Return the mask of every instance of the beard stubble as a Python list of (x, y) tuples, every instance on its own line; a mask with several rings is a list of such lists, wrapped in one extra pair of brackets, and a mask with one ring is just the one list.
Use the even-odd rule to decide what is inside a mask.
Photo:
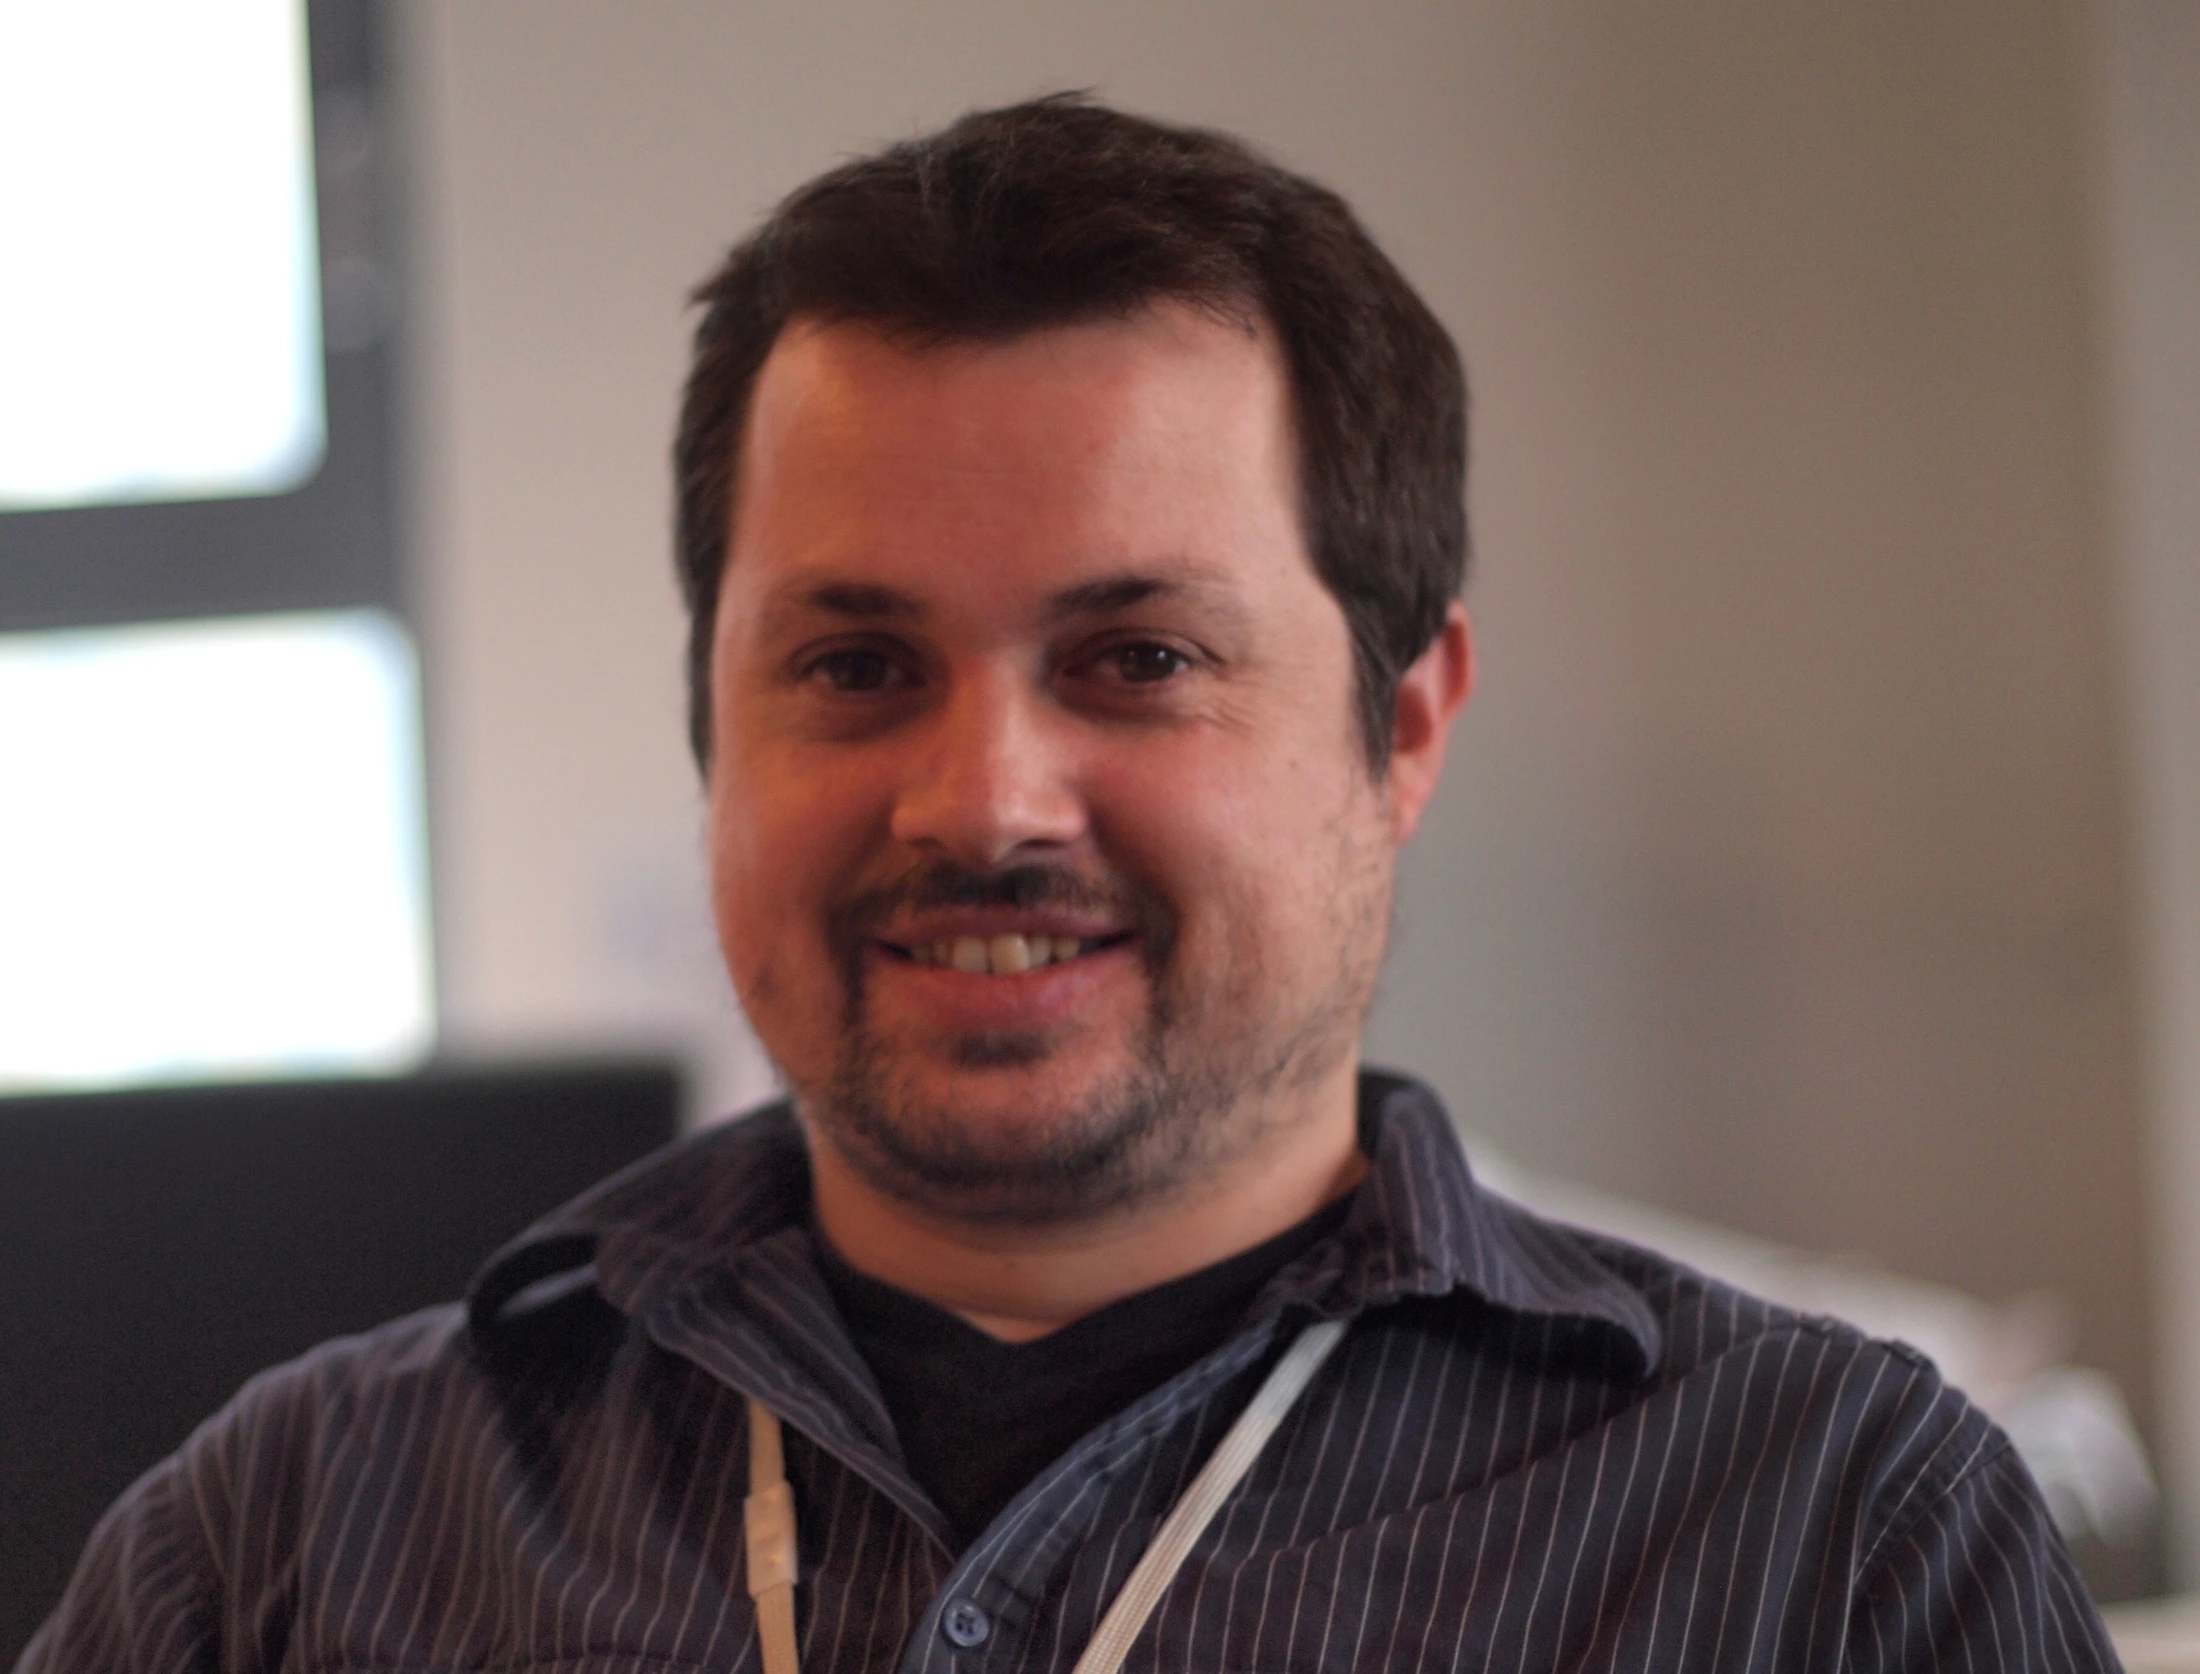
[[(1133, 881), (1097, 883), (1065, 868), (1031, 865), (982, 874), (936, 859), (843, 904), (827, 927), (844, 993), (842, 1040), (825, 1085), (794, 1088), (801, 1108), (873, 1189), (925, 1213), (980, 1224), (1043, 1226), (1085, 1220), (1173, 1197), (1267, 1134), (1278, 1091), (1318, 1079), (1356, 1045), (1388, 916), (1389, 891), (1342, 890), (1346, 910), (1375, 920), (1339, 926), (1342, 947), (1373, 952), (1343, 959), (1335, 979), (1295, 1021), (1244, 1001), (1259, 972), (1226, 973), (1220, 993), (1196, 993), (1177, 968), (1178, 917), (1160, 893)], [(959, 909), (1097, 911), (1128, 927), (1148, 984), (1145, 1014), (1124, 1068), (1067, 1107), (1008, 1133), (974, 1127), (959, 1110), (928, 1095), (906, 1047), (881, 1034), (868, 1014), (865, 954), (877, 930), (903, 911)], [(1042, 1065), (1062, 1044), (1053, 1031), (967, 1033), (932, 1047), (969, 1074)]]

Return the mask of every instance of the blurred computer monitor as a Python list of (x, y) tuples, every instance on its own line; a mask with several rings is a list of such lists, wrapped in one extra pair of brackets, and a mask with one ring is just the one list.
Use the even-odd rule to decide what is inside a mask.
[(176, 1087), (0, 1099), (0, 1668), (10, 1665), (62, 1591), (83, 1542), (107, 1504), (257, 1372), (324, 1340), (461, 1294), (482, 1259), (544, 1212), (673, 1137), (680, 1121), (681, 1080), (668, 1062), (626, 1061), (436, 1070), (399, 1078)]

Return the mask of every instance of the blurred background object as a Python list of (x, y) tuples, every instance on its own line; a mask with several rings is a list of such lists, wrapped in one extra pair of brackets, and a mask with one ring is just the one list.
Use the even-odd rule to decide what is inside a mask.
[(353, 610), (0, 635), (0, 775), (15, 812), (0, 828), (0, 1090), (182, 1078), (400, 1068), (420, 1058), (434, 1036), (417, 672), (408, 634), (384, 613)]
[(0, 1099), (0, 1506), (0, 1666), (9, 1666), (55, 1603), (98, 1516), (137, 1476), (173, 1450), (248, 1378), (329, 1338), (460, 1296), (478, 1265), (540, 1215), (674, 1136), (683, 1110), (679, 1071), (661, 1060), (608, 1060), (444, 1068), (414, 1076), (195, 1085)]
[(0, 1090), (181, 1078), (391, 1069), (418, 1060), (434, 1039), (434, 1005), (418, 659), (398, 537), (394, 331), (402, 189), (378, 136), (388, 94), (381, 14), (370, 1), (238, 0), (204, 11), (143, 0), (90, 0), (64, 7), (0, 0), (0, 551)]
[(7, 204), (11, 250), (0, 318), (0, 365), (7, 367), (8, 395), (0, 404), (0, 508), (18, 509), (285, 493), (319, 469), (325, 444), (319, 279), (306, 17), (288, 0), (250, 0), (196, 13), (146, 0), (91, 0), (73, 7), (11, 5), (0, 11), (0, 202)]

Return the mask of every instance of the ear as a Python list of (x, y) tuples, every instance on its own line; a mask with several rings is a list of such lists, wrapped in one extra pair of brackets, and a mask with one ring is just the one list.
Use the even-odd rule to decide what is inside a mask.
[(1440, 779), (1451, 723), (1471, 692), (1475, 673), (1470, 623), (1463, 604), (1453, 600), (1437, 636), (1401, 678), (1395, 702), (1392, 750), (1384, 775), (1395, 843), (1402, 845), (1411, 837)]

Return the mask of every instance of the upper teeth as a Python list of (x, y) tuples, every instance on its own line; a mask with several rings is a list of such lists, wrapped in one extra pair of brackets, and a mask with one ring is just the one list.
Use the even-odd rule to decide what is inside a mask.
[(1074, 958), (1085, 949), (1085, 941), (1070, 937), (1005, 933), (986, 938), (965, 935), (916, 944), (908, 950), (919, 964), (946, 966), (965, 973), (1017, 974), (1055, 962)]

